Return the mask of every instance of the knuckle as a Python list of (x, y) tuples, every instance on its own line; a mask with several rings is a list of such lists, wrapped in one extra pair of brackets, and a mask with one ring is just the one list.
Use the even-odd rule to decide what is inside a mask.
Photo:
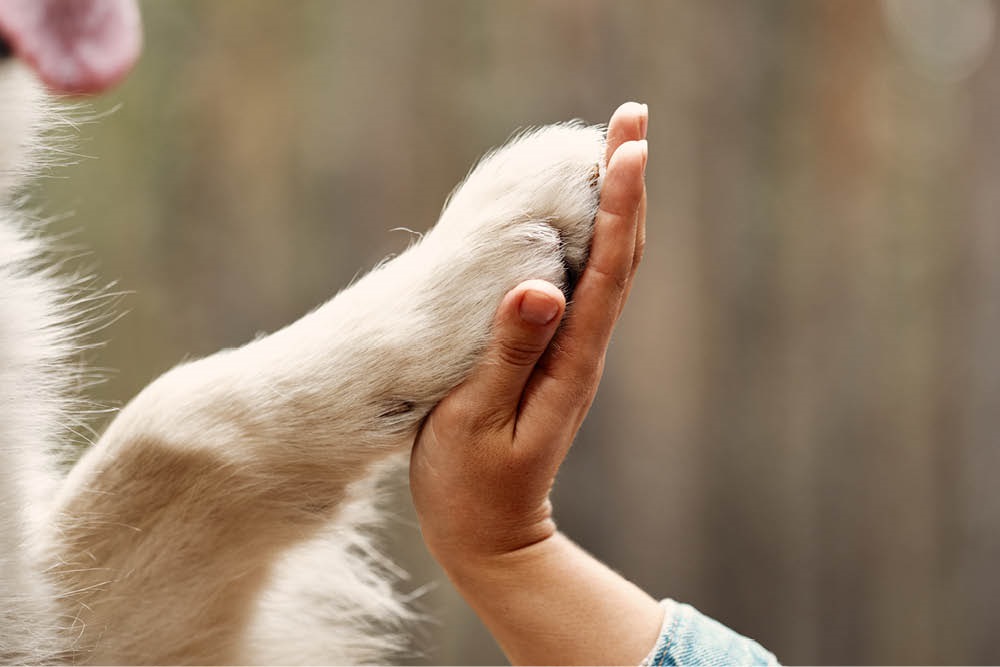
[(580, 359), (575, 370), (574, 376), (575, 382), (574, 390), (577, 395), (584, 399), (591, 398), (596, 392), (599, 383), (603, 373), (604, 359), (604, 355), (595, 355)]
[(603, 267), (595, 266), (593, 269), (596, 275), (600, 277), (613, 291), (622, 292), (626, 289), (628, 283), (629, 267), (616, 267), (612, 269), (608, 269)]
[(510, 340), (500, 344), (497, 349), (497, 358), (500, 363), (508, 366), (523, 367), (533, 366), (544, 351), (544, 347), (535, 342), (515, 340)]

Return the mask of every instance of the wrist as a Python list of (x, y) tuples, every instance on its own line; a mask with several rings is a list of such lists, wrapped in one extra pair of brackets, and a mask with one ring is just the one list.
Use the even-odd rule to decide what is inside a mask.
[[(486, 625), (507, 653), (505, 643), (497, 633), (495, 625), (488, 620), (498, 614), (504, 615), (504, 610), (519, 610), (505, 619), (502, 625), (513, 624), (513, 635), (532, 634), (531, 622), (523, 619), (523, 609), (544, 607), (543, 598), (555, 598), (550, 594), (541, 593), (555, 581), (563, 578), (555, 574), (572, 558), (571, 550), (576, 546), (561, 532), (554, 532), (546, 538), (513, 551), (488, 554), (480, 552), (456, 551), (438, 560), (452, 585)], [(511, 633), (509, 625), (506, 630)]]
[(493, 526), (487, 529), (460, 531), (445, 536), (433, 537), (425, 533), (424, 540), (430, 552), (452, 580), (481, 575), (485, 572), (507, 570), (513, 567), (523, 567), (527, 562), (537, 560), (553, 550), (564, 548), (558, 544), (569, 541), (559, 533), (551, 517), (547, 517), (515, 528)]

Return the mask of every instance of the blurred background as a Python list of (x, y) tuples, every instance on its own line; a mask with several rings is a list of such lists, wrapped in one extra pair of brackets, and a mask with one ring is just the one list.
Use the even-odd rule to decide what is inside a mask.
[[(178, 0), (143, 3), (147, 40), (144, 58), (124, 87), (92, 103), (94, 111), (117, 110), (80, 130), (78, 163), (43, 180), (39, 189), (57, 232), (80, 230), (71, 241), (92, 249), (99, 276), (133, 292), (120, 305), (129, 314), (99, 335), (110, 341), (90, 356), (94, 365), (115, 369), (94, 395), (115, 406), (178, 361), (244, 342), (301, 315), (411, 240), (395, 227), (425, 230), (476, 157), (520, 127), (574, 118), (604, 123), (618, 103), (632, 98), (650, 104), (649, 245), (633, 296), (614, 339), (600, 395), (559, 479), (554, 501), (561, 530), (654, 595), (685, 601), (760, 642), (790, 663), (1000, 663), (1000, 488), (1000, 54), (994, 44), (997, 5), (987, 0), (894, 0), (480, 1)], [(411, 574), (406, 591), (437, 580), (423, 605), (440, 619), (418, 638), (413, 663), (497, 663), (504, 657), (423, 550), (402, 479), (386, 534), (389, 551)]]

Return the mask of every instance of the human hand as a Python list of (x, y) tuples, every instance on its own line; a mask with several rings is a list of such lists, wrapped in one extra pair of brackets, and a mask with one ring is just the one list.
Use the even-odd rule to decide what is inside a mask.
[(645, 140), (648, 115), (645, 105), (625, 103), (613, 115), (609, 124), (606, 157), (608, 162), (588, 263), (576, 286), (572, 311), (559, 329), (566, 306), (562, 293), (554, 285), (538, 280), (526, 281), (505, 295), (496, 315), (493, 341), (484, 358), (468, 380), (446, 397), (429, 415), (413, 448), (410, 469), (411, 490), (426, 544), (446, 569), (454, 562), (513, 553), (551, 538), (556, 533), (549, 496), (555, 476), (596, 394), (611, 333), (625, 303), (642, 256), (645, 236), (645, 166), (648, 152)]

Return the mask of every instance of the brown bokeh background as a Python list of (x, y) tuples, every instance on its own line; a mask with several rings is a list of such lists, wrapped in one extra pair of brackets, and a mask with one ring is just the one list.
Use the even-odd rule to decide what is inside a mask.
[[(149, 0), (143, 6), (148, 37), (144, 57), (127, 84), (92, 107), (118, 110), (80, 130), (78, 163), (42, 181), (42, 194), (57, 231), (82, 230), (72, 241), (93, 249), (100, 276), (134, 292), (120, 306), (130, 313), (101, 334), (110, 342), (90, 355), (94, 365), (116, 369), (95, 396), (116, 405), (179, 360), (237, 344), (299, 316), (411, 239), (396, 227), (423, 230), (433, 223), (445, 196), (480, 154), (522, 126), (578, 117), (600, 123), (626, 98), (651, 106), (648, 254), (613, 345), (600, 395), (560, 477), (554, 500), (561, 529), (651, 593), (689, 602), (795, 663), (968, 663), (1000, 661), (1000, 488), (1000, 54), (993, 44), (997, 6), (987, 0), (865, 0), (513, 1)], [(438, 580), (423, 602), (440, 620), (424, 630), (418, 662), (482, 664), (504, 659), (423, 550), (403, 487), (386, 536), (393, 555), (411, 574), (410, 589)]]

